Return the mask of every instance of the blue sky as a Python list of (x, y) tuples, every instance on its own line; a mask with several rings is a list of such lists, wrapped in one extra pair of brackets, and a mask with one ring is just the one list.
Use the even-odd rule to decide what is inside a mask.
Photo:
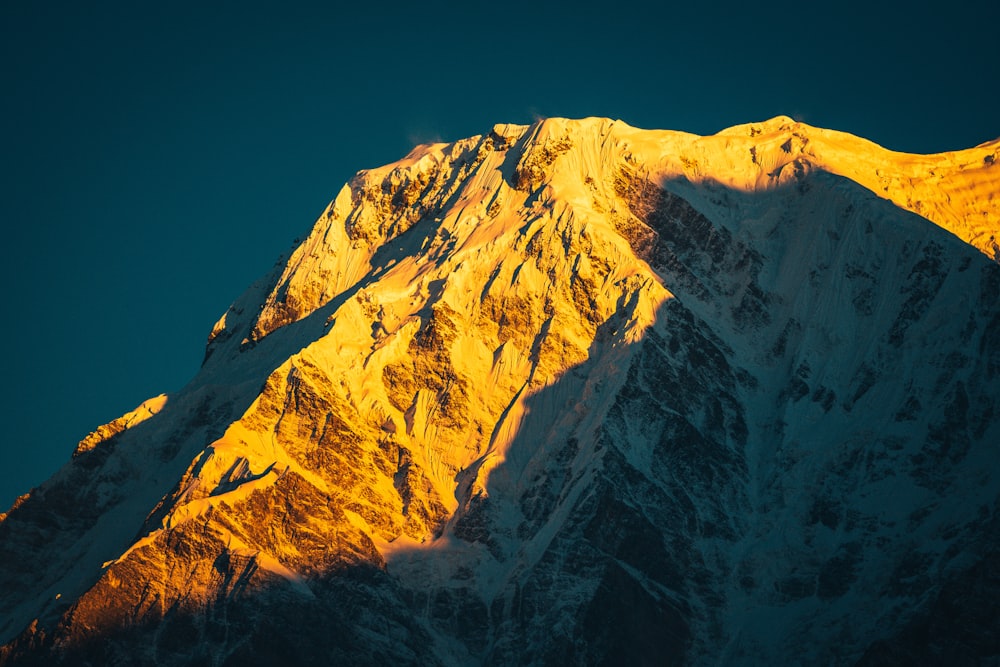
[(275, 3), (7, 3), (0, 9), (2, 202), (5, 302), (0, 340), (7, 362), (0, 416), (5, 427), (0, 450), (0, 508), (53, 473), (85, 434), (154, 395), (180, 389), (197, 371), (210, 327), (233, 299), (300, 237), (352, 173), (399, 159), (417, 142), (481, 134), (497, 122), (528, 123), (543, 116), (609, 116), (639, 127), (679, 129), (703, 134), (780, 114), (861, 135), (893, 149), (921, 153), (968, 147), (1000, 136), (1000, 64), (994, 45), (1000, 10), (977, 3), (943, 5), (932, 15), (912, 3), (831, 3), (763, 6), (757, 3), (586, 3), (509, 2), (486, 5), (430, 1), (417, 3), (298, 4), (290, 9)]

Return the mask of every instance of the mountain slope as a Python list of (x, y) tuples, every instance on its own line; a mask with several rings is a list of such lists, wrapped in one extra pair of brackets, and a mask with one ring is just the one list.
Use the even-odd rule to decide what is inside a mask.
[[(303, 242), (235, 302), (211, 331), (202, 372), (177, 395), (160, 398), (89, 436), (58, 475), (19, 501), (0, 525), (0, 663), (201, 664), (324, 664), (339, 659), (357, 664), (851, 663), (997, 655), (993, 558), (997, 551), (1000, 277), (997, 250), (1000, 142), (936, 156), (897, 155), (854, 137), (778, 118), (705, 137), (632, 128), (603, 118), (498, 126), (482, 137), (419, 147), (398, 163), (360, 173), (337, 195)], [(957, 605), (967, 614), (959, 628), (950, 620)]]

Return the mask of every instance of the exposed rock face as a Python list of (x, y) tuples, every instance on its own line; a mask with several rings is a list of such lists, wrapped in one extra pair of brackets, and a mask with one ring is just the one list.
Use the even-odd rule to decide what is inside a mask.
[(604, 119), (498, 126), (482, 137), (419, 148), (399, 163), (358, 174), (337, 196), (299, 247), (236, 301), (212, 330), (202, 371), (182, 392), (155, 400), (89, 436), (58, 475), (20, 500), (0, 523), (0, 664), (132, 665), (339, 664), (881, 664), (1000, 660), (996, 560), (1000, 544), (1000, 272), (994, 240), (1000, 231), (998, 143), (936, 156), (895, 155), (860, 139), (779, 118), (706, 137), (636, 129)]

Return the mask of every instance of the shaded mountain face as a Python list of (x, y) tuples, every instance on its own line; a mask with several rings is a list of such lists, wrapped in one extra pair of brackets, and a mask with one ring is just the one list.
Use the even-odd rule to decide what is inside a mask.
[(635, 128), (605, 119), (497, 126), (479, 138), (419, 147), (398, 163), (359, 173), (327, 208), (305, 240), (233, 304), (212, 330), (202, 371), (181, 392), (153, 399), (82, 440), (68, 465), (0, 517), (0, 665), (489, 664), (972, 664), (1000, 656), (1000, 465), (1000, 164), (1000, 142), (931, 157), (896, 154), (854, 137), (778, 118), (705, 137)]

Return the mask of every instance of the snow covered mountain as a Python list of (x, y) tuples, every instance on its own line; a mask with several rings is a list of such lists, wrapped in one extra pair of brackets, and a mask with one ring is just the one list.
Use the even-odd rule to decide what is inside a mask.
[(527, 126), (499, 125), (481, 137), (419, 147), (398, 163), (360, 173), (340, 191), (301, 244), (234, 302), (211, 331), (202, 370), (182, 391), (152, 399), (82, 440), (69, 463), (0, 518), (0, 664), (191, 665), (299, 664), (542, 665), (571, 664), (971, 664), (1000, 659), (1000, 151), (1000, 140), (962, 151), (926, 156), (892, 153), (860, 138), (778, 118), (708, 136), (634, 129), (619, 121), (550, 119)]

